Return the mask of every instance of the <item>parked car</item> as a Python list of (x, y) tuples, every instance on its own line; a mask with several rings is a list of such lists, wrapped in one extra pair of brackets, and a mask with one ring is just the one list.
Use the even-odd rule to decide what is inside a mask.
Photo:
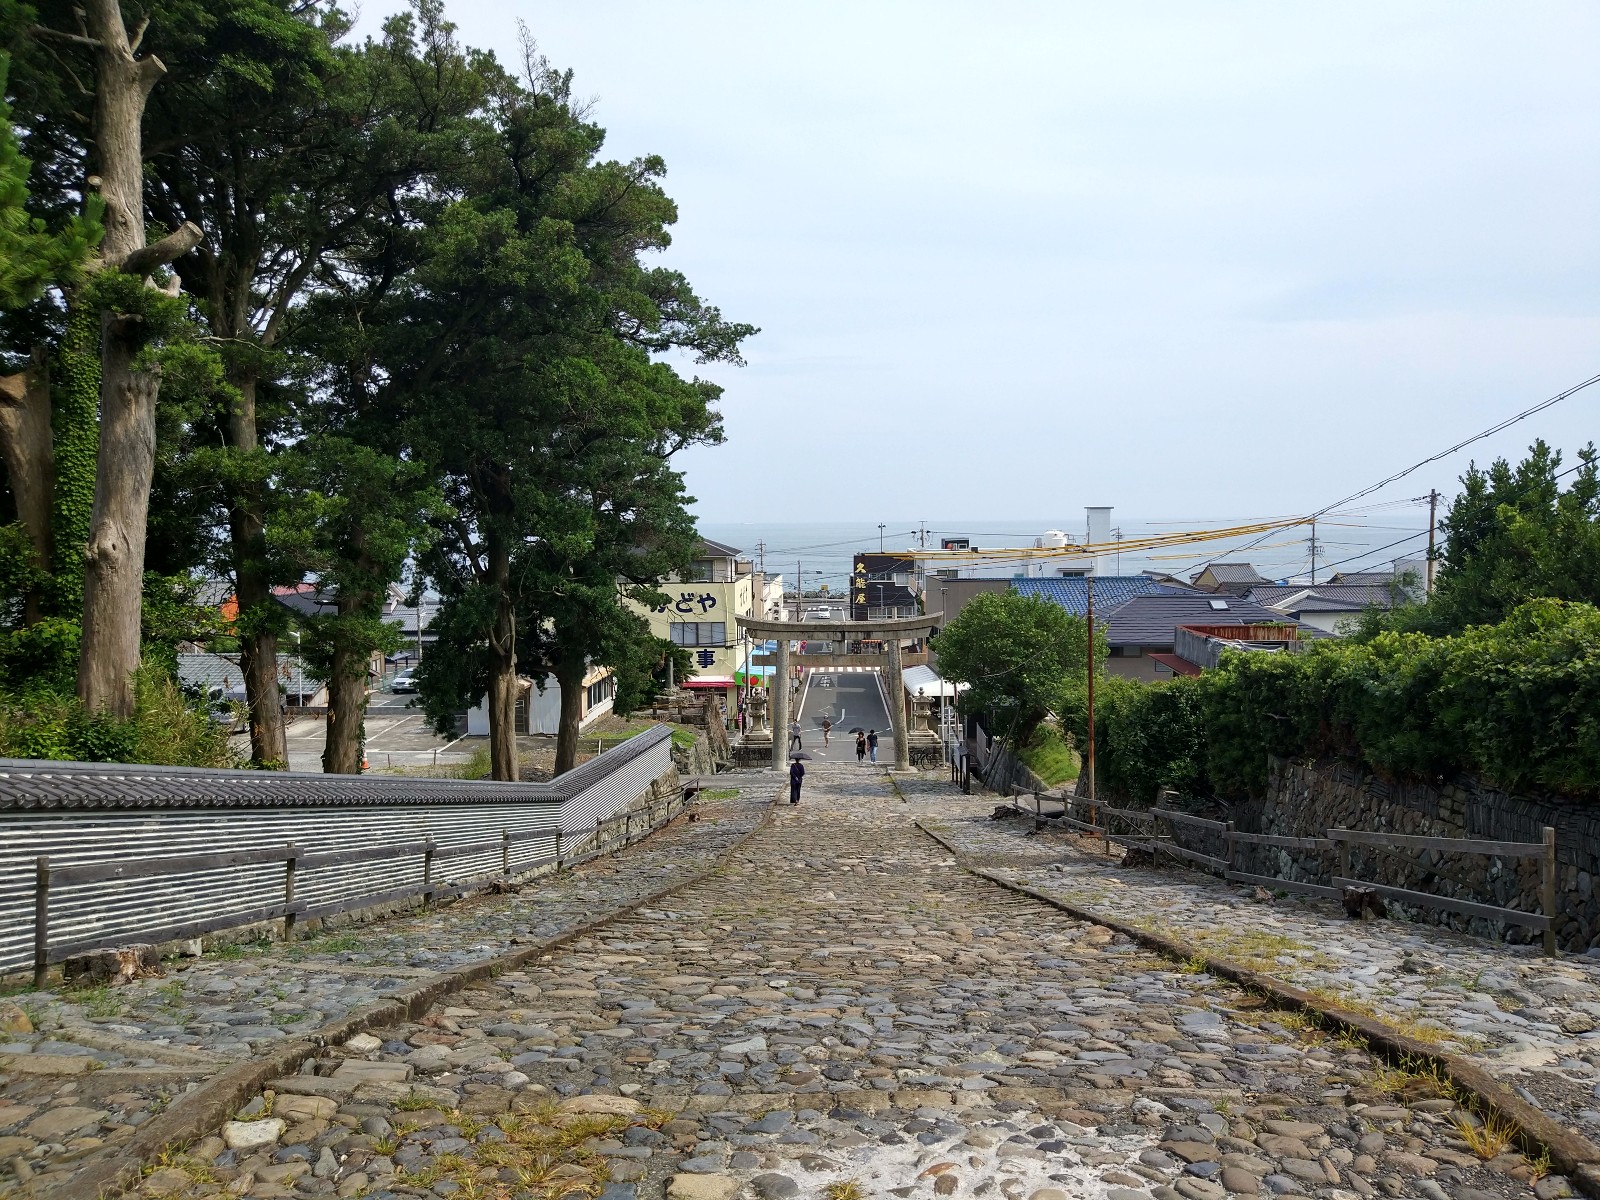
[(395, 693), (415, 693), (417, 689), (413, 671), (407, 670), (397, 674), (391, 682), (391, 691)]

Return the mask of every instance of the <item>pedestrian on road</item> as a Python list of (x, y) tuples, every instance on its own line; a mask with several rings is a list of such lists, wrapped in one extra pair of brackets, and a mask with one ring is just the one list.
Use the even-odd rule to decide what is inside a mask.
[(869, 730), (866, 739), (870, 760), (875, 765), (877, 761), (877, 753), (879, 741), (878, 736), (875, 730)]
[(821, 726), (824, 736), (824, 747), (830, 746), (830, 737), (832, 725), (831, 719), (825, 716), (821, 722)]
[(797, 718), (791, 721), (789, 732), (790, 734), (790, 750), (796, 750), (803, 749), (802, 740), (802, 728)]
[(867, 746), (865, 734), (857, 732), (855, 746), (858, 763), (864, 763), (867, 751)]
[(797, 806), (799, 802), (802, 783), (805, 773), (805, 769), (800, 759), (796, 759), (791, 762), (790, 773), (790, 804)]

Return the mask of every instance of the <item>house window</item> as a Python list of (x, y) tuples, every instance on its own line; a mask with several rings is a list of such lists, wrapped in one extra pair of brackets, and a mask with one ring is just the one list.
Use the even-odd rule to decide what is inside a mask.
[(683, 578), (683, 582), (711, 582), (713, 578), (713, 561), (709, 559), (692, 561)]
[(587, 691), (587, 706), (590, 710), (613, 696), (615, 691), (615, 681), (614, 676), (608, 676), (588, 686)]
[(671, 622), (669, 636), (673, 643), (684, 646), (726, 646), (726, 622)]

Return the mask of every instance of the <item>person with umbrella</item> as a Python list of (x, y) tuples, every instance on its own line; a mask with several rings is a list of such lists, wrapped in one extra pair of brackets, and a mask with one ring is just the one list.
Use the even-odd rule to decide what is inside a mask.
[(858, 727), (852, 731), (856, 734), (855, 747), (858, 763), (864, 763), (867, 751), (867, 745), (865, 731)]
[(792, 758), (789, 774), (790, 780), (790, 805), (795, 806), (799, 805), (802, 782), (806, 772), (801, 759), (802, 755), (797, 755)]

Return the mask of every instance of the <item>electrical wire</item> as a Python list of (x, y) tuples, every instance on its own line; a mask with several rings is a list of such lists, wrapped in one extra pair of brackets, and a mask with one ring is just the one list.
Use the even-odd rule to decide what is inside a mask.
[[(1600, 375), (1596, 375), (1521, 411), (1484, 430), (1452, 445), (1345, 497), (1307, 515), (1300, 522), (1307, 523), (1377, 491), (1413, 473), (1424, 466), (1447, 457), (1476, 442), (1500, 432), (1600, 382)], [(1224, 552), (1229, 555), (1247, 552), (1256, 547), (1267, 534), (1263, 532), (1257, 540)], [(1218, 561), (1214, 559), (1195, 560), (1197, 565)]]

